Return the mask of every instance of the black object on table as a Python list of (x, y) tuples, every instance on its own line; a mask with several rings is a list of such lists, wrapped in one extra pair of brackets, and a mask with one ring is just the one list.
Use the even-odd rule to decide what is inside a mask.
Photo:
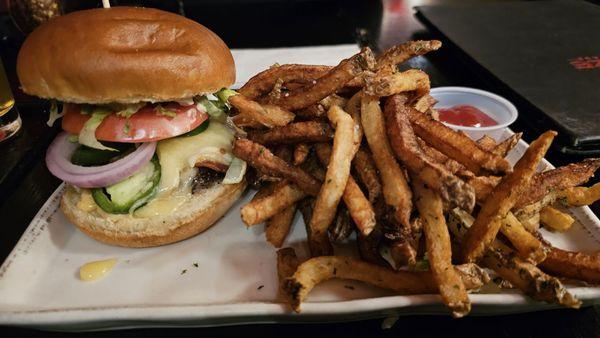
[[(236, 0), (181, 1), (186, 15), (202, 23), (221, 35), (231, 48), (334, 44), (358, 42), (382, 49), (410, 39), (436, 38), (414, 19), (411, 6), (452, 2), (440, 0), (391, 1), (357, 0), (248, 1)], [(400, 336), (489, 337), (600, 337), (600, 308), (596, 306), (577, 310), (558, 310), (493, 317), (469, 317), (458, 320), (441, 316), (402, 316), (391, 330), (381, 330), (382, 319), (343, 323), (292, 325), (249, 325), (215, 328), (189, 329), (145, 329), (75, 334), (44, 332), (20, 328), (0, 327), (0, 337), (25, 336), (41, 337), (72, 336), (118, 337), (141, 336), (158, 337), (171, 336), (194, 337), (234, 336), (255, 337), (311, 337), (315, 336), (342, 337)], [(4, 260), (36, 213), (60, 182), (49, 173), (43, 161), (45, 149), (58, 130), (45, 127), (47, 103), (26, 96), (19, 92), (14, 72), (14, 65), (19, 41), (3, 39), (0, 46), (0, 54), (9, 73), (24, 124), (22, 133), (10, 143), (0, 144), (0, 261)], [(499, 90), (494, 82), (480, 77), (464, 65), (464, 60), (449, 47), (438, 52), (411, 60), (409, 66), (423, 69), (431, 76), (432, 86), (453, 85), (471, 86), (493, 91)], [(581, 159), (575, 156), (568, 156), (552, 150), (547, 156), (551, 162), (560, 164)], [(0, 36), (10, 29), (6, 14), (0, 13)], [(517, 131), (525, 131), (529, 142), (532, 136), (526, 124), (520, 120), (512, 127)], [(96, 1), (82, 1), (74, 5), (98, 6)], [(528, 115), (528, 107), (516, 104), (522, 114)], [(7, 179), (1, 179), (5, 172), (9, 172)]]
[(486, 77), (493, 78), (508, 98), (527, 107), (529, 113), (524, 120), (533, 129), (540, 133), (549, 126), (558, 131), (559, 135), (555, 143), (559, 145), (562, 152), (592, 156), (600, 156), (600, 123), (592, 123), (600, 113), (600, 50), (598, 42), (600, 38), (600, 7), (590, 3), (575, 1), (536, 1), (524, 3), (516, 2), (489, 4), (448, 4), (437, 6), (417, 6), (417, 16), (427, 27), (443, 36), (447, 46), (451, 46), (467, 60), (470, 68), (477, 72), (484, 73)]

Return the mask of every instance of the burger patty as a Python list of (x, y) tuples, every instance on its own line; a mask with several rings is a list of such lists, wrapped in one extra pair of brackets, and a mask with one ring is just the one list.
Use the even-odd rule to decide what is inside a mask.
[(195, 177), (193, 182), (192, 193), (196, 193), (202, 190), (210, 188), (219, 183), (224, 179), (225, 173), (208, 168), (204, 167), (200, 167), (196, 176)]

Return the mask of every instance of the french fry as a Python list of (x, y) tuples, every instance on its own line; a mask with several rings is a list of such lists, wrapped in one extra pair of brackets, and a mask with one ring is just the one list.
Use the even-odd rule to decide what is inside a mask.
[[(484, 266), (495, 271), (498, 275), (512, 284), (534, 299), (549, 302), (555, 302), (568, 307), (576, 308), (580, 306), (581, 302), (571, 295), (558, 279), (544, 273), (533, 264), (526, 262), (521, 259), (509, 248), (498, 240), (494, 240), (490, 247), (482, 257), (482, 262)], [(455, 240), (462, 242), (475, 220), (471, 215), (457, 208), (451, 211), (449, 215), (450, 219), (448, 224), (451, 231), (455, 236)], [(552, 253), (550, 251), (547, 257), (551, 257)]]
[(293, 204), (282, 211), (269, 218), (266, 222), (265, 234), (267, 241), (277, 248), (280, 248), (285, 240), (290, 231), (294, 218), (296, 211), (296, 206), (297, 205)]
[(320, 101), (319, 103), (327, 110), (331, 108), (331, 106), (336, 105), (340, 107), (345, 107), (348, 101), (349, 100), (336, 94), (331, 94)]
[(596, 253), (588, 254), (580, 252), (573, 252), (564, 250), (549, 246), (547, 257), (540, 265), (541, 269), (555, 276), (571, 278), (577, 279), (592, 283), (600, 283), (600, 254)]
[(352, 162), (352, 164), (358, 177), (367, 190), (369, 200), (372, 204), (382, 193), (382, 188), (374, 160), (368, 150), (363, 148), (359, 148)]
[[(350, 175), (345, 186), (342, 198), (352, 218), (360, 232), (364, 235), (369, 235), (376, 225), (375, 212), (372, 205), (367, 199), (360, 188), (354, 180), (352, 176)], [(329, 160), (331, 156), (331, 145), (321, 143), (314, 146), (319, 159), (324, 166), (329, 166)]]
[(428, 94), (430, 89), (430, 84), (428, 75), (420, 70), (411, 69), (403, 72), (395, 73), (388, 73), (378, 74), (371, 78), (367, 78), (367, 84), (364, 90), (367, 95), (379, 97), (391, 96), (400, 93), (411, 91), (416, 91), (419, 96)]
[(306, 121), (304, 122), (295, 122), (281, 127), (277, 127), (264, 131), (252, 131), (248, 132), (248, 138), (258, 143), (266, 145), (271, 144), (294, 144), (302, 142), (325, 142), (331, 140), (333, 136), (333, 131), (327, 123), (312, 121)]
[(332, 255), (333, 253), (333, 248), (329, 240), (329, 236), (314, 236), (313, 230), (310, 227), (310, 225), (313, 213), (314, 205), (315, 200), (312, 198), (308, 198), (301, 201), (298, 205), (298, 207), (302, 215), (304, 221), (307, 234), (307, 240), (311, 256), (314, 257)]
[(517, 145), (522, 136), (522, 132), (518, 132), (509, 137), (501, 142), (493, 149), (492, 148), (492, 153), (502, 157), (506, 157), (511, 150)]
[(574, 222), (573, 217), (550, 206), (546, 206), (541, 209), (540, 214), (540, 222), (547, 228), (554, 231), (564, 232), (571, 228)]
[(384, 117), (377, 98), (364, 95), (361, 101), (361, 120), (364, 132), (375, 163), (379, 171), (383, 189), (383, 195), (386, 203), (394, 208), (396, 220), (407, 227), (410, 226), (410, 215), (412, 211), (412, 192), (409, 186), (404, 172), (400, 167), (393, 155), (391, 147), (384, 131), (385, 127)]
[(288, 179), (310, 195), (316, 196), (319, 192), (321, 185), (319, 181), (301, 169), (291, 165), (284, 160), (272, 154), (268, 149), (261, 145), (246, 139), (238, 139), (234, 141), (233, 151), (234, 155), (243, 160), (266, 175)]
[(388, 68), (394, 68), (398, 65), (416, 56), (423, 55), (429, 52), (439, 49), (443, 44), (437, 40), (417, 40), (415, 41), (410, 41), (406, 43), (395, 46), (387, 50), (377, 58), (377, 69), (379, 70)]
[(547, 131), (534, 141), (514, 167), (514, 171), (503, 178), (486, 200), (478, 214), (474, 223), (467, 233), (463, 249), (464, 261), (469, 262), (474, 262), (482, 256), (493, 241), (502, 225), (502, 221), (513, 207), (522, 192), (529, 184), (538, 164), (545, 154), (556, 134), (554, 131)]
[(294, 147), (293, 158), (293, 164), (297, 166), (303, 164), (306, 160), (309, 154), (311, 147), (309, 144), (305, 143), (299, 143)]
[(373, 69), (375, 64), (374, 56), (369, 48), (364, 48), (361, 52), (348, 59), (344, 60), (337, 66), (328, 71), (325, 75), (321, 76), (310, 85), (289, 92), (274, 104), (276, 104), (284, 109), (293, 111), (307, 107), (318, 102), (324, 98), (334, 93), (348, 82), (365, 71)]
[(329, 233), (329, 238), (331, 242), (336, 243), (341, 243), (345, 241), (349, 237), (353, 231), (353, 227), (350, 220), (350, 216), (347, 208), (342, 205), (339, 205), (336, 215), (332, 224), (328, 229)]
[(498, 185), (502, 178), (495, 176), (475, 176), (468, 179), (467, 182), (472, 186), (475, 191), (476, 196), (476, 200), (478, 204), (483, 204), (488, 197), (497, 185)]
[(247, 226), (255, 225), (263, 222), (281, 212), (308, 195), (294, 185), (286, 181), (277, 182), (271, 193), (261, 198), (252, 201), (241, 208), (241, 218)]
[(413, 126), (415, 133), (420, 137), (424, 139), (426, 143), (430, 145), (446, 155), (464, 165), (468, 169), (477, 175), (483, 172), (487, 172), (495, 174), (502, 174), (510, 172), (510, 164), (502, 157), (482, 149), (473, 141), (467, 136), (448, 127), (442, 123), (433, 119), (429, 116), (418, 111), (413, 108), (406, 109), (407, 115)]
[(416, 102), (413, 103), (413, 107), (417, 110), (423, 113), (425, 113), (437, 103), (437, 100), (430, 95), (426, 94), (417, 99)]
[(348, 114), (352, 117), (354, 124), (354, 141), (356, 146), (355, 153), (357, 152), (359, 148), (363, 138), (364, 132), (361, 121), (361, 104), (362, 92), (358, 92), (354, 95), (353, 95), (346, 105), (345, 108)]
[(536, 237), (526, 230), (516, 217), (510, 212), (509, 212), (503, 222), (500, 231), (510, 242), (515, 247), (519, 257), (528, 262), (536, 265), (546, 259), (546, 250), (544, 246)]
[(277, 269), (279, 285), (279, 294), (289, 302), (291, 302), (289, 295), (284, 289), (285, 285), (286, 279), (292, 277), (295, 272), (300, 264), (300, 262), (296, 255), (295, 250), (289, 247), (288, 247), (277, 250)]
[(238, 92), (250, 99), (255, 99), (269, 92), (280, 78), (282, 82), (299, 81), (314, 81), (328, 72), (332, 68), (328, 66), (315, 65), (285, 64), (273, 66), (266, 70), (257, 74), (239, 89)]
[(278, 126), (283, 126), (288, 124), (294, 119), (295, 115), (287, 110), (275, 105), (267, 104), (262, 105), (245, 97), (244, 95), (236, 95), (229, 97), (228, 102), (233, 106), (239, 110), (241, 114), (267, 127), (272, 128)]
[(236, 126), (241, 128), (260, 129), (264, 129), (265, 127), (264, 125), (258, 122), (253, 119), (248, 115), (243, 113), (240, 113), (232, 117), (232, 121), (235, 125)]
[(559, 193), (559, 198), (568, 206), (583, 206), (592, 204), (600, 199), (600, 183), (596, 183), (591, 187), (573, 187), (565, 189)]
[(367, 262), (383, 266), (390, 266), (387, 262), (381, 255), (379, 251), (379, 247), (383, 237), (383, 234), (377, 226), (368, 236), (364, 236), (359, 232), (357, 235), (357, 246), (361, 259)]
[(530, 186), (520, 197), (515, 205), (515, 209), (519, 209), (525, 206), (536, 202), (540, 200), (545, 196), (552, 191), (556, 191), (580, 185), (586, 183), (589, 179), (600, 166), (600, 158), (589, 158), (578, 163), (574, 163), (537, 174), (533, 179)]
[(469, 172), (468, 176), (470, 177), (474, 176), (465, 166), (450, 158), (436, 149), (430, 146), (421, 138), (417, 137), (417, 141), (420, 147), (424, 154), (434, 160), (438, 163), (444, 166), (450, 173), (455, 174), (466, 172)]
[(405, 106), (406, 98), (399, 95), (395, 95), (387, 99), (385, 106), (384, 113), (386, 120), (386, 130), (390, 141), (391, 147), (394, 151), (397, 158), (401, 160), (409, 170), (430, 187), (439, 193), (444, 201), (448, 203), (453, 207), (458, 206), (465, 210), (472, 210), (475, 202), (475, 194), (473, 188), (463, 181), (451, 173), (444, 167), (422, 153), (412, 129), (412, 127), (408, 119), (407, 111), (413, 108)]
[[(300, 306), (312, 289), (321, 282), (334, 278), (360, 281), (404, 295), (413, 294), (423, 294), (434, 293), (438, 291), (438, 287), (431, 273), (429, 272), (395, 271), (388, 268), (347, 257), (339, 256), (322, 256), (309, 259), (301, 264), (292, 277), (285, 281), (284, 289), (292, 300), (291, 306), (294, 311), (301, 312)], [(490, 280), (486, 272), (475, 265), (471, 264), (458, 266), (454, 268), (465, 286), (470, 290), (478, 289)]]
[(439, 291), (444, 302), (452, 311), (453, 317), (462, 317), (470, 312), (471, 305), (466, 289), (460, 277), (452, 267), (450, 236), (449, 235), (443, 212), (443, 204), (441, 198), (434, 192), (426, 187), (423, 182), (413, 177), (412, 184), (415, 195), (416, 206), (422, 219), (426, 241), (427, 253), (430, 263), (431, 270), (434, 278), (439, 287)]
[(338, 106), (332, 106), (328, 112), (328, 117), (334, 126), (335, 130), (332, 153), (327, 170), (324, 182), (318, 194), (310, 224), (311, 233), (320, 242), (327, 234), (327, 230), (333, 220), (337, 206), (342, 196), (348, 180), (350, 176), (350, 169), (351, 161), (357, 148), (354, 142), (354, 123), (351, 117)]
[(295, 111), (296, 115), (297, 118), (307, 120), (319, 119), (324, 117), (326, 113), (326, 109), (319, 103), (311, 105), (307, 107)]
[(574, 297), (562, 284), (557, 278), (547, 275), (534, 265), (526, 262), (517, 257), (511, 249), (496, 240), (483, 256), (482, 261), (485, 266), (493, 270), (504, 279), (509, 281), (514, 286), (518, 288), (535, 300), (545, 301), (551, 303), (557, 303), (570, 308), (579, 308), (581, 305), (581, 301)]
[(478, 146), (486, 151), (491, 152), (493, 151), (498, 144), (497, 143), (493, 138), (487, 135), (484, 135), (484, 136), (477, 140), (476, 142)]

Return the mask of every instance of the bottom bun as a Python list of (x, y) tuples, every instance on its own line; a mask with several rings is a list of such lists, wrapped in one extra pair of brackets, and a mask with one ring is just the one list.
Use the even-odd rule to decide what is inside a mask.
[(198, 234), (207, 229), (222, 217), (240, 197), (246, 186), (246, 181), (233, 185), (216, 184), (210, 188), (195, 193), (174, 213), (170, 215), (163, 215), (150, 218), (139, 218), (127, 214), (123, 215), (108, 214), (100, 210), (89, 212), (80, 209), (77, 205), (81, 198), (82, 194), (69, 185), (61, 200), (61, 209), (71, 222), (87, 235), (97, 240), (108, 244), (126, 247), (152, 247), (172, 243), (183, 240)]

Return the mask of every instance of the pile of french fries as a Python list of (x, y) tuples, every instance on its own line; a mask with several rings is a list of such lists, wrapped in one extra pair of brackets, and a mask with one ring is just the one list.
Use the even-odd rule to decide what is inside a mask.
[[(307, 242), (312, 258), (301, 262), (292, 248), (280, 248), (277, 261), (281, 293), (298, 313), (302, 302), (316, 284), (332, 278), (358, 280), (403, 294), (438, 293), (455, 318), (468, 314), (471, 308), (468, 292), (477, 290), (491, 280), (488, 271), (503, 279), (501, 285), (520, 289), (532, 298), (576, 308), (582, 304), (562, 285), (561, 279), (566, 278), (592, 283), (600, 282), (600, 255), (565, 251), (554, 247), (543, 239), (539, 231), (540, 225), (554, 231), (567, 231), (575, 220), (560, 208), (587, 205), (600, 198), (600, 184), (587, 188), (578, 186), (586, 183), (600, 165), (600, 159), (592, 159), (540, 173), (535, 171), (557, 133), (553, 131), (546, 132), (533, 142), (513, 168), (505, 158), (521, 137), (519, 133), (499, 143), (487, 136), (475, 141), (439, 122), (434, 108), (435, 100), (429, 95), (430, 83), (426, 73), (415, 69), (400, 71), (398, 66), (409, 59), (439, 49), (442, 43), (435, 41), (412, 41), (393, 47), (376, 58), (368, 48), (332, 67), (317, 65), (276, 65), (254, 76), (228, 101), (236, 114), (230, 120), (242, 130), (233, 147), (234, 154), (254, 169), (248, 178), (259, 190), (251, 202), (241, 208), (242, 219), (249, 226), (266, 223), (266, 240), (279, 249), (291, 228), (296, 211), (300, 211), (306, 224)], [(336, 244), (347, 240), (354, 232), (361, 260), (335, 255)]]

